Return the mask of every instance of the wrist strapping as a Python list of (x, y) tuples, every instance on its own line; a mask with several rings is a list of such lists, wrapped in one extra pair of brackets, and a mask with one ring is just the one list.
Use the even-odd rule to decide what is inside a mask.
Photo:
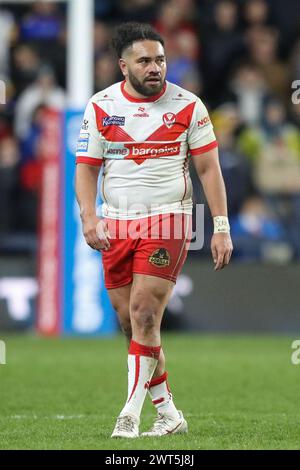
[(230, 227), (228, 217), (224, 216), (215, 216), (214, 218), (213, 216), (214, 226), (214, 234), (219, 233), (230, 233)]

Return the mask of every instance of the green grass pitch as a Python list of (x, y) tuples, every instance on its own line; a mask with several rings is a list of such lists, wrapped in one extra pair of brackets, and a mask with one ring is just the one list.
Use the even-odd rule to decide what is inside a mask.
[[(32, 336), (5, 336), (7, 351), (7, 365), (0, 365), (0, 449), (162, 449), (170, 450), (199, 449), (300, 449), (300, 411), (299, 400), (300, 366), (291, 365), (291, 343), (294, 338), (267, 336), (236, 336), (174, 335), (168, 334), (163, 336), (163, 344), (167, 359), (170, 385), (178, 408), (183, 410), (189, 425), (189, 435), (158, 438), (141, 438), (133, 440), (111, 440), (110, 435), (127, 394), (127, 353), (124, 339), (119, 336), (110, 339), (43, 339)], [(142, 413), (141, 430), (148, 428), (156, 414), (148, 396)]]

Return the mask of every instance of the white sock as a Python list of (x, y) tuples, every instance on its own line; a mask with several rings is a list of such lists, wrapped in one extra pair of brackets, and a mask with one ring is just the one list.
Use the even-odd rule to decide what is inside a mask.
[(149, 385), (149, 393), (151, 397), (153, 403), (159, 413), (166, 414), (170, 416), (178, 417), (178, 411), (173, 401), (173, 397), (167, 382), (167, 371), (159, 377), (152, 379)]
[(139, 418), (141, 413), (142, 408), (153, 373), (157, 365), (158, 359), (160, 352), (160, 346), (154, 347), (144, 346), (132, 340), (131, 341), (128, 354), (128, 394), (127, 401), (120, 414), (122, 415), (129, 413)]

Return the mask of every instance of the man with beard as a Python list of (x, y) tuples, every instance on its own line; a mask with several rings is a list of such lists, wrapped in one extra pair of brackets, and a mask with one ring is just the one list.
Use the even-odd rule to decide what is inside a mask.
[[(112, 437), (138, 438), (141, 410), (148, 390), (158, 415), (151, 430), (141, 435), (156, 436), (187, 432), (187, 424), (181, 411), (177, 410), (168, 384), (164, 353), (161, 347), (160, 327), (163, 313), (178, 275), (186, 258), (191, 236), (192, 188), (187, 162), (192, 158), (207, 198), (215, 226), (211, 247), (216, 271), (229, 263), (232, 250), (227, 213), (226, 193), (219, 165), (216, 140), (206, 108), (194, 94), (166, 81), (166, 61), (163, 38), (148, 24), (126, 23), (116, 28), (113, 44), (119, 58), (119, 65), (125, 80), (96, 93), (87, 105), (76, 154), (76, 190), (85, 238), (90, 247), (102, 251), (105, 282), (112, 304), (117, 312), (122, 329), (128, 340), (128, 394), (126, 402), (118, 418)], [(98, 173), (103, 166), (102, 185), (102, 218), (97, 217), (95, 207)]]

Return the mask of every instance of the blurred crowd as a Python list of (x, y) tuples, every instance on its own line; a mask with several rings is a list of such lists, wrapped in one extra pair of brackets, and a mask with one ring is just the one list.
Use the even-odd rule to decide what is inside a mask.
[[(95, 0), (95, 22), (94, 33), (95, 55), (95, 92), (100, 90), (121, 79), (116, 59), (109, 48), (113, 27), (121, 21), (135, 20), (152, 23), (165, 39), (168, 64), (167, 79), (193, 92), (202, 98), (209, 109), (219, 143), (220, 159), (227, 190), (232, 235), (235, 247), (235, 257), (240, 260), (269, 260), (283, 263), (300, 258), (300, 100), (292, 99), (292, 83), (300, 78), (300, 1), (294, 0)], [(28, 234), (36, 234), (40, 172), (39, 145), (42, 110), (47, 105), (63, 110), (65, 102), (66, 68), (66, 8), (63, 4), (47, 3), (39, 1), (25, 5), (2, 2), (0, 8), (0, 79), (6, 82), (6, 104), (0, 104), (0, 249), (10, 243), (17, 249), (24, 242), (27, 246)], [(203, 193), (192, 169), (195, 192), (195, 202), (204, 202)], [(206, 209), (206, 244), (200, 255), (209, 251), (210, 217)]]

